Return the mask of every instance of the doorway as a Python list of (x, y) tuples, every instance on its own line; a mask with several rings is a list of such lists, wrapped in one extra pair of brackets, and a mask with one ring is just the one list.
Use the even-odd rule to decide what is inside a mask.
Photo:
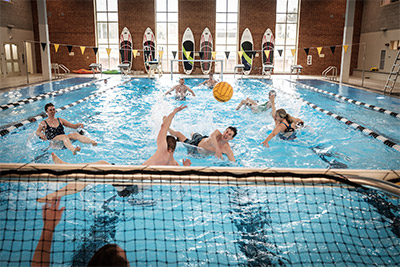
[(19, 60), (18, 45), (15, 43), (5, 43), (4, 45), (5, 57), (6, 75), (9, 76), (19, 76), (21, 72), (20, 67)]

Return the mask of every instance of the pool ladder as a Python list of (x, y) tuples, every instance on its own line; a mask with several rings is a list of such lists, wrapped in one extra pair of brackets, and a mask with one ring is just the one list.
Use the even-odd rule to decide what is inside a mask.
[[(322, 75), (326, 77), (328, 79), (332, 81), (336, 81), (337, 79), (337, 68), (334, 66), (330, 66), (326, 68), (322, 73)], [(331, 72), (331, 75), (328, 74)]]
[(398, 77), (400, 73), (400, 50), (398, 50), (398, 52), (393, 64), (392, 68), (390, 72), (386, 83), (383, 91), (385, 94), (387, 90), (389, 94), (391, 94), (393, 90), (396, 83)]
[[(51, 69), (54, 70), (54, 74), (56, 79), (63, 78), (61, 77), (65, 76), (65, 75), (70, 73), (70, 71), (65, 65), (56, 63), (52, 63), (51, 65)], [(63, 72), (64, 70), (64, 73), (60, 73), (60, 68)]]

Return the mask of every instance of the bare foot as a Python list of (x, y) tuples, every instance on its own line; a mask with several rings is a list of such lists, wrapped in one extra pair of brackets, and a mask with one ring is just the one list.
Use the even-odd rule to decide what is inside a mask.
[(93, 141), (92, 144), (92, 146), (97, 146), (98, 143), (95, 141)]
[(73, 152), (73, 155), (76, 155), (79, 150), (80, 152), (81, 148), (78, 146), (76, 146)]
[(59, 164), (68, 164), (62, 160), (53, 152), (51, 155), (54, 163)]
[(163, 123), (165, 121), (166, 117), (167, 116), (163, 116)]

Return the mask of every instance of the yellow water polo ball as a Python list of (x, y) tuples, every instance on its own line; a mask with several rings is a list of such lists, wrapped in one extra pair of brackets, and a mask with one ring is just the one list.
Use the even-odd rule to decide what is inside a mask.
[(232, 98), (233, 94), (233, 89), (231, 85), (229, 83), (225, 82), (220, 82), (216, 84), (213, 89), (213, 95), (216, 100), (220, 102), (226, 102), (230, 100)]

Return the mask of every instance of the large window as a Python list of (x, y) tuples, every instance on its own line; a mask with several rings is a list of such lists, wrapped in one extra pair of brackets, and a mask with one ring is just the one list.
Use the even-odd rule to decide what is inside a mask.
[[(233, 72), (234, 67), (237, 63), (237, 53), (238, 49), (237, 45), (238, 21), (238, 8), (239, 0), (216, 0), (216, 24), (215, 43), (216, 59), (224, 59), (224, 67), (225, 71), (229, 72)], [(229, 58), (227, 61), (225, 52), (229, 52)]]
[[(118, 0), (95, 0), (96, 6), (96, 17), (97, 35), (98, 57), (98, 62), (102, 64), (103, 68), (116, 69), (119, 63), (119, 44), (118, 21)], [(108, 48), (110, 52), (109, 56), (107, 52)]]
[[(177, 60), (179, 56), (178, 53), (179, 50), (178, 47), (178, 0), (156, 0), (156, 21), (157, 51), (163, 51), (162, 64), (164, 70), (170, 71), (170, 60), (174, 59), (172, 51), (177, 51), (176, 58)], [(176, 61), (174, 65), (174, 70), (177, 70), (178, 63)]]
[[(295, 56), (292, 55), (292, 50), (296, 49), (297, 43), (297, 31), (299, 3), (300, 0), (277, 0), (276, 19), (275, 47), (274, 58), (274, 68), (275, 72), (290, 72), (290, 66), (296, 63), (295, 60)], [(282, 52), (280, 56), (280, 51)]]

